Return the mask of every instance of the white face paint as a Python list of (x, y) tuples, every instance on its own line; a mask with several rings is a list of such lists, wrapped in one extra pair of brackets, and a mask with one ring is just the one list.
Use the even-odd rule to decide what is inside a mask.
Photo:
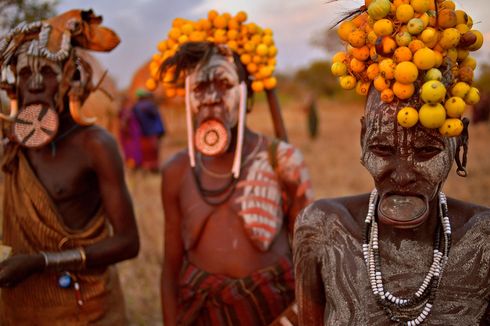
[[(428, 129), (419, 125), (407, 129), (400, 126), (397, 121), (396, 116), (398, 112), (404, 105), (388, 104), (381, 102), (378, 91), (371, 91), (366, 105), (364, 125), (365, 129), (361, 139), (362, 149), (361, 163), (365, 166), (372, 176), (381, 199), (394, 195), (398, 197), (392, 203), (406, 199), (410, 202), (422, 205), (422, 201), (427, 205), (439, 192), (449, 173), (454, 159), (456, 140), (442, 136), (437, 129)], [(415, 216), (429, 207), (412, 207), (415, 211), (406, 213)], [(405, 217), (408, 221), (411, 217)]]
[(58, 100), (59, 85), (62, 78), (62, 67), (61, 63), (51, 61), (44, 58), (27, 55), (27, 50), (21, 48), (20, 52), (17, 58), (16, 71), (17, 80), (16, 81), (20, 101), (19, 103), (22, 108), (29, 104), (37, 103), (41, 103), (54, 109)]
[(220, 121), (227, 127), (231, 129), (237, 125), (240, 99), (240, 82), (236, 66), (231, 58), (223, 56), (219, 54), (214, 54), (206, 64), (197, 67), (190, 75), (190, 104), (192, 112), (196, 115), (198, 125), (207, 119), (214, 118)]
[(51, 68), (54, 73), (56, 74), (58, 82), (62, 81), (61, 80), (62, 74), (62, 67), (60, 63), (51, 61), (47, 59), (42, 57), (38, 57), (28, 56), (25, 51), (19, 54), (17, 59), (16, 74), (19, 75), (22, 69), (26, 68), (30, 69), (33, 74), (36, 73), (40, 74), (43, 67), (47, 67)]
[(56, 134), (59, 126), (58, 115), (56, 109), (57, 99), (59, 96), (59, 85), (62, 74), (61, 64), (42, 58), (26, 55), (26, 51), (21, 51), (18, 56), (16, 68), (17, 76), (17, 91), (19, 99), (20, 109), (19, 113), (13, 125), (13, 134), (18, 143), (26, 147), (32, 148), (41, 147), (50, 142)]

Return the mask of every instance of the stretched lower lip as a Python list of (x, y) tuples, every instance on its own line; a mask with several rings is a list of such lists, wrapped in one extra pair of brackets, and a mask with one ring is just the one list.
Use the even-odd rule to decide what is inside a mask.
[(387, 193), (382, 196), (379, 202), (378, 209), (378, 217), (381, 222), (385, 224), (391, 225), (397, 228), (414, 228), (423, 224), (428, 217), (429, 213), (428, 204), (428, 200), (423, 196), (416, 194), (405, 194)]

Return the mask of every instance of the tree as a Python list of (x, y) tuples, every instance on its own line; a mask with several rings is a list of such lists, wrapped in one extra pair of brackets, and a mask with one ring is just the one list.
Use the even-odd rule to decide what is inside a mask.
[(56, 7), (59, 1), (60, 0), (0, 0), (0, 32), (3, 32), (14, 27), (23, 21), (29, 22), (46, 19), (56, 14)]
[(490, 65), (487, 63), (483, 63), (480, 68), (480, 77), (476, 81), (474, 86), (479, 89), (481, 98), (480, 102), (473, 106), (472, 122), (475, 123), (488, 121), (490, 118)]
[(319, 32), (314, 34), (310, 41), (313, 46), (326, 50), (327, 53), (334, 53), (340, 51), (345, 50), (345, 46), (339, 40), (337, 33), (337, 28), (332, 28), (328, 27), (323, 30)]
[(484, 63), (480, 66), (479, 77), (476, 81), (475, 86), (479, 88), (481, 92), (485, 92), (486, 94), (490, 88), (490, 64), (486, 63)]
[(295, 81), (302, 83), (305, 86), (311, 91), (315, 92), (317, 94), (323, 94), (331, 96), (338, 92), (340, 87), (338, 85), (336, 78), (331, 74), (330, 69), (331, 63), (327, 61), (323, 60), (319, 60), (311, 63), (307, 68), (301, 69), (296, 72), (294, 77)]

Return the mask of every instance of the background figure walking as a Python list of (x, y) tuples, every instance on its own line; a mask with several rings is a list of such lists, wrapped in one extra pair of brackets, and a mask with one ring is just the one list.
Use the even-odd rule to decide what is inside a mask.
[(165, 135), (165, 129), (158, 107), (154, 101), (151, 93), (143, 89), (137, 89), (136, 94), (138, 100), (133, 109), (135, 115), (140, 125), (142, 134), (141, 137), (141, 143), (142, 159), (141, 168), (152, 171), (158, 171), (158, 165), (159, 149), (160, 139)]
[(142, 129), (133, 109), (133, 106), (129, 98), (130, 97), (125, 97), (122, 102), (121, 110), (119, 114), (120, 124), (121, 125), (119, 135), (120, 141), (124, 156), (126, 166), (133, 169), (140, 167), (142, 165), (143, 157), (141, 146)]
[(305, 109), (304, 109), (307, 116), (307, 125), (309, 138), (313, 140), (317, 138), (318, 134), (318, 124), (319, 120), (316, 103), (316, 95), (312, 94), (311, 93), (308, 97), (306, 104)]

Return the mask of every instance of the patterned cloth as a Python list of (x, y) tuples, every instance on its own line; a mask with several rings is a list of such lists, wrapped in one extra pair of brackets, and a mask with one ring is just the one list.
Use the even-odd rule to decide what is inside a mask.
[[(78, 325), (98, 325), (117, 326), (126, 324), (125, 307), (118, 276), (114, 267), (99, 269), (91, 269), (76, 274), (80, 284), (81, 294), (84, 305), (78, 306), (73, 288), (63, 289), (58, 286), (59, 273), (47, 272), (34, 274), (13, 288), (3, 288), (0, 297), (0, 326), (19, 325), (53, 326)], [(50, 251), (60, 251), (59, 244), (67, 238), (66, 246), (62, 249), (69, 249), (92, 244), (111, 236), (102, 209), (97, 213), (87, 227), (80, 231), (69, 230), (61, 223), (62, 219), (53, 201), (31, 168), (24, 154), (15, 147), (7, 150), (4, 156), (5, 186), (4, 205), (3, 238), (4, 244), (12, 247), (14, 255), (22, 253), (35, 253), (41, 250)]]
[(288, 307), (294, 301), (294, 280), (292, 264), (287, 258), (281, 258), (275, 265), (256, 271), (246, 278), (236, 279), (221, 275), (207, 273), (186, 260), (182, 269), (179, 282), (180, 291), (178, 313), (178, 325), (217, 325), (221, 326), (230, 325), (237, 326), (244, 325), (251, 326), (268, 325)]
[(237, 189), (243, 189), (243, 195), (236, 200), (241, 206), (239, 213), (243, 220), (245, 231), (256, 248), (264, 252), (268, 250), (283, 226), (283, 221), (288, 223), (287, 229), (292, 233), (294, 222), (296, 215), (292, 208), (301, 208), (306, 206), (313, 200), (313, 191), (310, 177), (301, 152), (293, 146), (284, 142), (272, 139), (267, 150), (259, 151), (251, 162), (244, 179), (238, 182)]

